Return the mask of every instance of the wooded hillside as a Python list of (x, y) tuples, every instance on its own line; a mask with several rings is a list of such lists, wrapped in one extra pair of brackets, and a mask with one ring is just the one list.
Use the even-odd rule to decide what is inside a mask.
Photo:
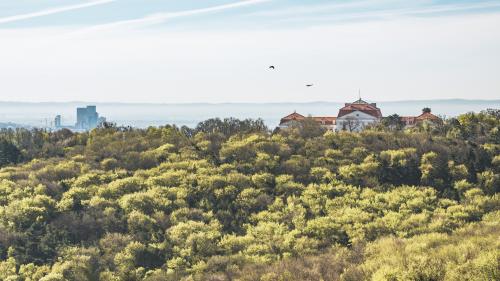
[(289, 130), (270, 132), (261, 120), (212, 119), (201, 123), (194, 129), (171, 126), (143, 129), (125, 128), (107, 124), (88, 133), (73, 133), (69, 131), (48, 132), (41, 130), (5, 130), (0, 133), (0, 222), (0, 280), (18, 281), (101, 280), (240, 280), (244, 281), (325, 280), (500, 280), (500, 112), (491, 110), (476, 114), (465, 114), (435, 126), (427, 124), (404, 130), (397, 126), (379, 125), (361, 133), (325, 132), (314, 121), (308, 120)]

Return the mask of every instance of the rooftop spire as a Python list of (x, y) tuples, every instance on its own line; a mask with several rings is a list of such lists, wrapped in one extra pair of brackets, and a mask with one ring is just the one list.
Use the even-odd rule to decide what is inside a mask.
[(359, 88), (358, 93), (358, 100), (357, 100), (354, 102), (352, 103), (357, 104), (369, 104), (366, 101), (362, 100), (361, 95), (361, 91)]

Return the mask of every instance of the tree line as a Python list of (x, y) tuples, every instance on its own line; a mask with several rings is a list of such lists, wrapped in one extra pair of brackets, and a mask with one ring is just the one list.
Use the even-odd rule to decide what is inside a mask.
[(263, 280), (500, 280), (500, 210), (500, 113), (494, 109), (477, 113), (467, 113), (438, 124), (423, 123), (411, 128), (390, 124), (390, 119), (359, 133), (325, 131), (315, 122), (306, 118), (300, 125), (289, 129), (271, 131), (262, 120), (210, 119), (193, 128), (168, 126), (139, 129), (106, 124), (87, 133), (17, 129), (0, 131), (0, 205), (0, 280), (131, 280)]

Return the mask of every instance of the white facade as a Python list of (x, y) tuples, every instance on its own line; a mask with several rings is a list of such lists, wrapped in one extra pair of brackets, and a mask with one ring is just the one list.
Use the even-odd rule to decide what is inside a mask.
[(297, 126), (301, 123), (296, 120), (291, 120), (280, 124), (278, 127), (281, 129), (287, 129), (292, 127)]
[(336, 126), (334, 123), (333, 125), (331, 124), (328, 125), (320, 123), (320, 126), (326, 130), (329, 131), (334, 131), (336, 130)]
[(361, 131), (367, 126), (379, 122), (379, 118), (373, 116), (360, 111), (354, 111), (341, 117), (337, 117), (336, 124), (336, 131), (340, 131), (344, 130), (348, 131), (357, 132)]

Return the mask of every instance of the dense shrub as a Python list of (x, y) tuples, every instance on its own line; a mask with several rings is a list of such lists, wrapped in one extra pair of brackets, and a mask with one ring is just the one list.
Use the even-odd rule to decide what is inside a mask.
[(360, 133), (342, 132), (326, 132), (309, 120), (301, 126), (270, 133), (260, 120), (207, 120), (193, 129), (171, 126), (143, 129), (108, 127), (85, 133), (8, 130), (0, 132), (0, 168), (0, 279), (21, 281), (36, 280), (239, 280), (243, 281), (322, 280), (499, 280), (500, 162), (500, 121), (493, 111), (466, 114), (433, 127), (426, 126), (403, 129), (395, 120)]

